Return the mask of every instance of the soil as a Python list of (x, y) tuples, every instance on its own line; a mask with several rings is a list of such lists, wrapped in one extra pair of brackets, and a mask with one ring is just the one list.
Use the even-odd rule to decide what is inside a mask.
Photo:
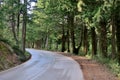
[(120, 80), (120, 79), (118, 79), (113, 73), (112, 75), (112, 71), (111, 73), (110, 71), (106, 66), (101, 64), (98, 62), (94, 60), (89, 59), (85, 57), (77, 56), (70, 54), (60, 52), (56, 52), (58, 53), (66, 56), (71, 57), (79, 63), (81, 67), (84, 77), (85, 80)]
[(17, 65), (20, 64), (20, 60), (18, 60), (18, 56), (14, 53), (13, 53), (12, 49), (9, 45), (5, 43), (0, 41), (0, 71), (8, 69)]

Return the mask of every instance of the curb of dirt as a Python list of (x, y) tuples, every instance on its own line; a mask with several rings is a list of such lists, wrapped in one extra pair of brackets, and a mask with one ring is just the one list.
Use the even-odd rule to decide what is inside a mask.
[(56, 52), (56, 53), (64, 55), (72, 58), (78, 62), (81, 67), (82, 71), (83, 71), (84, 79), (87, 80), (120, 80), (120, 79), (119, 79), (113, 74), (108, 70), (110, 69), (106, 69), (108, 68), (104, 65), (103, 65), (96, 61), (91, 59), (89, 59), (85, 57), (78, 56), (71, 54), (69, 54), (61, 52)]

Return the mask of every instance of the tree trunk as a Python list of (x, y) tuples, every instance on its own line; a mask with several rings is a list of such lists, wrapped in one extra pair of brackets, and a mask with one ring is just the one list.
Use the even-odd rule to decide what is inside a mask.
[(56, 45), (55, 50), (58, 50), (59, 49), (59, 45), (56, 41)]
[(78, 45), (79, 46), (75, 48), (75, 54), (78, 55), (79, 53), (79, 49), (81, 48), (84, 35), (82, 34), (84, 34), (84, 30), (83, 25), (81, 31), (80, 36), (80, 40)]
[(83, 46), (84, 46), (83, 50), (85, 54), (86, 55), (87, 55), (88, 49), (88, 33), (87, 35), (88, 31), (86, 26), (84, 26), (84, 33)]
[(65, 50), (65, 41), (66, 43), (65, 32), (64, 25), (62, 25), (62, 52), (66, 51)]
[(17, 46), (18, 42), (15, 29), (15, 14), (13, 12), (11, 16), (12, 17), (11, 24), (13, 36), (15, 40)]
[(100, 28), (101, 26), (100, 31), (100, 45), (102, 56), (106, 58), (107, 56), (107, 32), (106, 23), (103, 19), (103, 21), (100, 21)]
[(76, 53), (75, 42), (74, 29), (74, 13), (71, 13), (69, 17), (70, 23), (70, 31), (71, 35), (72, 47), (72, 52), (75, 53)]
[(35, 48), (35, 42), (32, 42), (31, 44), (31, 48)]
[(115, 10), (115, 22), (116, 30), (116, 34), (117, 44), (116, 42), (117, 46), (117, 55), (116, 55), (119, 63), (120, 65), (120, 1), (117, 1), (117, 5), (116, 3), (117, 6)]
[(96, 37), (95, 27), (92, 27), (91, 30), (92, 44), (92, 56), (96, 55), (97, 53), (97, 38), (96, 40), (97, 35)]
[(70, 22), (69, 18), (70, 20), (70, 15), (68, 13), (67, 18), (68, 16), (67, 21), (67, 51), (70, 52)]
[[(18, 8), (17, 19), (17, 36), (18, 44), (17, 44), (19, 48), (19, 32), (20, 20), (20, 10)], [(20, 0), (18, 0), (18, 6), (20, 9)]]
[(40, 41), (41, 40), (36, 40), (34, 43), (34, 48), (39, 49), (40, 49), (41, 46), (39, 45), (41, 44)]
[(45, 49), (48, 49), (48, 44), (49, 38), (48, 37), (48, 33), (47, 33), (45, 41)]
[(52, 39), (50, 39), (50, 40), (49, 43), (50, 41), (49, 49), (52, 49)]
[[(117, 23), (118, 24), (116, 29), (116, 33), (117, 43), (117, 54), (119, 62), (120, 64), (120, 23)], [(120, 22), (120, 20), (118, 21)]]
[(44, 36), (41, 40), (42, 44), (41, 43), (42, 47), (40, 48), (44, 49), (45, 48), (46, 40)]
[(67, 51), (70, 52), (70, 44), (69, 35), (70, 37), (69, 33), (69, 30), (68, 28), (67, 35)]
[[(75, 29), (75, 26), (74, 26), (74, 17), (75, 17), (74, 13), (69, 13), (69, 15), (68, 15), (68, 25), (70, 26), (68, 28), (69, 28), (67, 34), (68, 34), (68, 46), (69, 46), (69, 29), (70, 29), (71, 42), (72, 42), (72, 51), (74, 54), (78, 55), (78, 53), (82, 43), (81, 41), (82, 41), (82, 36), (81, 36), (81, 41), (80, 41), (80, 44), (78, 45), (78, 47), (76, 47), (76, 43), (75, 43), (75, 32), (74, 29)], [(69, 47), (68, 47), (69, 48)], [(68, 49), (69, 50), (69, 49)]]
[(22, 51), (25, 52), (26, 39), (26, 30), (27, 18), (27, 0), (24, 0), (24, 7), (23, 16), (23, 20), (22, 33)]
[(0, 1), (0, 9), (1, 7), (2, 1), (1, 3)]
[(115, 23), (114, 19), (115, 21), (114, 15), (113, 13), (112, 18), (112, 23), (111, 21), (112, 27), (112, 58), (113, 60), (116, 56), (116, 28)]
[[(13, 12), (11, 12), (10, 15), (11, 24), (13, 36), (15, 40), (17, 46), (18, 42), (16, 32), (15, 28), (16, 26), (15, 22), (16, 24), (15, 19), (15, 13)], [(10, 6), (11, 6), (13, 10), (14, 7), (14, 2), (12, 2)]]

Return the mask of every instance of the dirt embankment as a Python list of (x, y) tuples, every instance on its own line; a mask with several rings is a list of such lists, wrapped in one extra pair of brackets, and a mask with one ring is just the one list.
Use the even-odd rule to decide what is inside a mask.
[(119, 79), (108, 70), (107, 67), (101, 64), (96, 61), (89, 59), (88, 59), (85, 57), (77, 56), (65, 53), (59, 52), (56, 53), (62, 54), (66, 56), (71, 57), (79, 63), (83, 72), (84, 78), (86, 80), (120, 80), (120, 79)]
[(17, 65), (21, 63), (20, 62), (18, 59), (18, 56), (15, 54), (14, 53), (9, 45), (5, 44), (5, 43), (0, 41), (0, 71), (3, 70), (4, 70)]

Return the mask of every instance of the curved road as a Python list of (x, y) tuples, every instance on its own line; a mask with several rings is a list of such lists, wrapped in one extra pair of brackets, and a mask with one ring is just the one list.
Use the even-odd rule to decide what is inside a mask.
[(30, 49), (25, 49), (32, 54), (32, 58), (28, 61), (18, 66), (8, 70), (1, 72), (0, 73), (0, 80), (84, 80), (83, 77), (82, 72), (80, 68), (78, 63), (72, 59), (59, 54), (56, 54), (52, 52), (40, 50)]

